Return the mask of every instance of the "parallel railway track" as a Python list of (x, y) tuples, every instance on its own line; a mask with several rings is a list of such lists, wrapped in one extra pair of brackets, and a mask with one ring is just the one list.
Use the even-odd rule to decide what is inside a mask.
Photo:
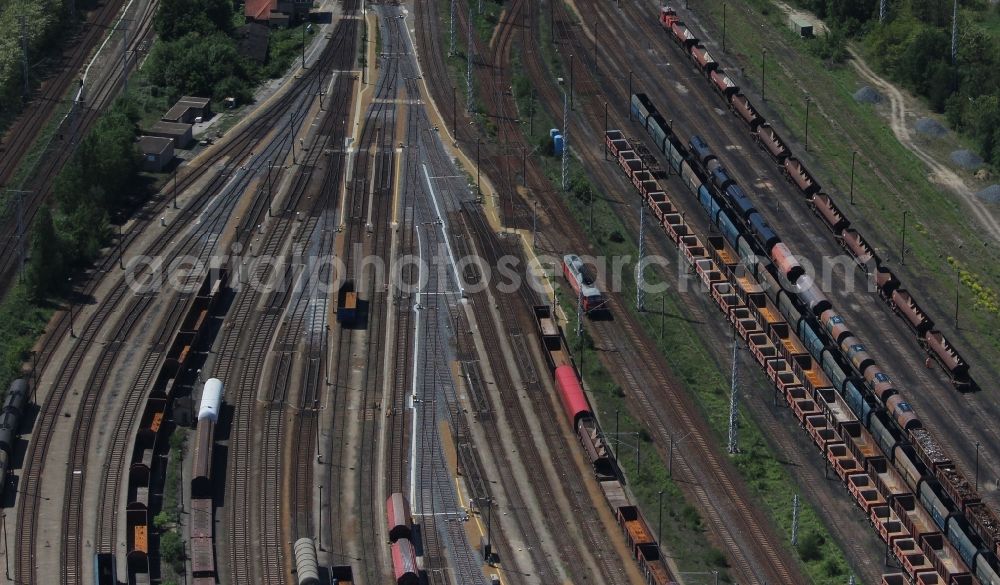
[[(205, 172), (214, 170), (212, 163), (221, 159), (228, 161), (225, 168), (205, 186), (145, 252), (152, 256), (162, 255), (170, 244), (190, 225), (187, 220), (202, 215), (215, 194), (236, 174), (236, 183), (227, 196), (216, 201), (201, 220), (203, 233), (228, 215), (227, 210), (235, 201), (252, 174), (263, 167), (263, 158), (257, 157), (250, 165), (250, 173), (240, 173), (234, 168), (251, 151), (258, 140), (271, 131), (273, 125), (283, 119), (288, 110), (302, 107), (298, 92), (293, 90), (278, 99), (256, 120), (237, 132), (234, 138), (220, 145), (210, 160), (184, 177), (183, 184), (185, 188), (203, 177)], [(128, 289), (120, 280), (110, 296), (101, 302), (83, 330), (80, 340), (71, 349), (70, 356), (63, 366), (52, 391), (46, 396), (36, 430), (30, 442), (22, 480), (29, 493), (39, 494), (42, 472), (57, 417), (66, 399), (69, 384), (79, 370), (81, 362), (101, 326), (118, 306)], [(16, 566), (17, 579), (22, 582), (36, 582), (36, 560), (38, 497), (20, 498), (18, 513), (18, 558)], [(69, 315), (63, 315), (58, 320), (39, 356), (39, 368), (47, 367), (58, 341), (70, 330)], [(126, 248), (154, 218), (155, 213), (140, 220), (121, 245)], [(123, 461), (123, 450), (129, 449), (123, 433), (116, 431), (113, 449), (115, 460)], [(94, 275), (114, 271), (117, 258), (107, 255)], [(306, 87), (317, 82), (316, 76), (309, 72), (295, 83), (296, 88)], [(84, 293), (89, 294), (96, 289), (100, 279), (94, 276), (85, 286)], [(64, 563), (69, 578), (77, 578), (81, 569)], [(63, 526), (69, 548), (73, 548), (73, 536), (69, 526)], [(74, 523), (78, 512), (70, 509), (65, 519), (66, 524)], [(284, 140), (274, 141), (275, 150), (282, 149)], [(67, 549), (71, 559), (76, 555)], [(102, 517), (111, 518), (106, 513), (102, 511)], [(118, 493), (118, 489), (108, 489), (113, 493)], [(91, 415), (85, 414), (84, 419), (90, 419)], [(80, 501), (74, 497), (67, 501)]]
[[(49, 197), (56, 176), (74, 153), (81, 140), (118, 94), (124, 84), (126, 74), (135, 69), (139, 62), (139, 51), (151, 42), (153, 34), (152, 22), (159, 0), (150, 0), (146, 9), (138, 19), (138, 25), (131, 33), (126, 54), (131, 53), (131, 57), (109, 69), (106, 79), (101, 79), (92, 95), (87, 98), (88, 105), (74, 102), (37, 158), (33, 167), (25, 172), (24, 177), (17, 185), (9, 185), (26, 192), (26, 197), (18, 205), (8, 200), (6, 209), (0, 216), (0, 290), (11, 284), (7, 279), (20, 268), (18, 263), (27, 243), (27, 232), (37, 211)], [(8, 184), (16, 178), (15, 173), (41, 131), (55, 113), (54, 109), (59, 104), (89, 51), (74, 46), (69, 67), (56, 78), (37, 106), (29, 109), (8, 133), (13, 134), (12, 147), (0, 160), (0, 185)], [(101, 38), (123, 3), (108, 0), (100, 10), (98, 22), (91, 25), (85, 36), (84, 42), (92, 45)], [(18, 212), (24, 229), (23, 240), (18, 237)]]
[[(287, 266), (280, 277), (280, 289), (266, 296), (257, 285), (241, 291), (236, 300), (230, 326), (224, 333), (219, 355), (218, 373), (231, 389), (227, 394), (235, 409), (230, 453), (232, 457), (231, 475), (228, 487), (229, 565), (233, 583), (284, 583), (287, 575), (280, 496), (283, 477), (281, 448), (286, 431), (284, 403), (291, 383), (290, 372), (280, 366), (262, 398), (259, 414), (257, 390), (272, 341), (278, 329), (297, 275)], [(317, 225), (312, 216), (327, 203), (323, 197), (306, 197), (313, 173), (329, 144), (344, 133), (344, 118), (354, 82), (341, 74), (334, 83), (329, 110), (318, 135), (318, 141), (304, 157), (302, 168), (295, 178), (289, 200), (256, 252), (262, 257), (280, 257), (298, 217), (307, 216), (309, 231), (299, 231), (299, 238), (307, 240)], [(323, 57), (310, 71), (344, 71), (353, 63), (358, 31), (358, 20), (345, 19), (337, 27)], [(259, 265), (253, 275), (247, 275), (248, 282), (266, 282), (273, 277), (271, 264)], [(247, 231), (253, 231), (253, 214), (245, 223)], [(267, 211), (264, 207), (256, 211), (256, 217), (262, 218)], [(260, 543), (255, 543), (255, 534), (261, 534)], [(341, 159), (337, 157), (333, 169), (340, 165)], [(259, 471), (255, 479), (250, 477), (253, 470)]]

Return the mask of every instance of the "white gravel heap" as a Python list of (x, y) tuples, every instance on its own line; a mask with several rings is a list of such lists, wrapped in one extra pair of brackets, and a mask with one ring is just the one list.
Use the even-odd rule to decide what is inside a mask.
[(950, 156), (952, 161), (963, 168), (973, 170), (979, 168), (983, 163), (983, 159), (975, 153), (965, 149), (953, 151)]
[(1000, 203), (1000, 184), (994, 184), (977, 193), (977, 197), (989, 203)]
[(864, 86), (852, 95), (858, 103), (871, 103), (869, 104), (879, 103), (882, 99), (882, 97), (876, 90), (869, 86)]
[(940, 137), (947, 134), (947, 129), (934, 119), (930, 118), (919, 118), (915, 125), (915, 129), (922, 134), (936, 137)]

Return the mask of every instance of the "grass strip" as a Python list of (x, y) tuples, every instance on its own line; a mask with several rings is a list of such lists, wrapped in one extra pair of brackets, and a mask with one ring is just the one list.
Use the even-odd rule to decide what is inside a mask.
[[(668, 315), (678, 315), (660, 337), (660, 317), (651, 313), (639, 313), (630, 301), (629, 308), (653, 339), (676, 375), (691, 392), (718, 441), (725, 441), (728, 432), (729, 378), (713, 359), (697, 328), (692, 324), (687, 310), (675, 295), (665, 294), (648, 302), (652, 307), (661, 303)], [(798, 487), (794, 479), (776, 458), (757, 423), (740, 409), (740, 452), (731, 456), (737, 468), (776, 526), (780, 534), (791, 535), (791, 503), (794, 495), (809, 492)], [(567, 194), (567, 203), (573, 217), (581, 226), (593, 223), (591, 241), (597, 253), (606, 256), (638, 256), (637, 242), (624, 236), (631, 233), (620, 218), (621, 204), (609, 198), (589, 196), (598, 192), (590, 183), (581, 164), (573, 157), (571, 164), (571, 193)], [(805, 572), (815, 584), (842, 584), (850, 573), (843, 553), (832, 538), (813, 506), (805, 498), (800, 509), (798, 556)], [(622, 464), (634, 479), (631, 487), (650, 519), (649, 511), (658, 509), (658, 490), (668, 491), (665, 469), (660, 458), (647, 470), (648, 460), (643, 461), (643, 473), (636, 475), (634, 462), (623, 452)], [(595, 399), (605, 428), (616, 410), (621, 411), (624, 398), (596, 359), (584, 359), (584, 378)], [(681, 572), (713, 570), (722, 566), (716, 552), (690, 551), (682, 535), (664, 533), (664, 541), (670, 551), (676, 551)], [(547, 128), (555, 122), (546, 112), (535, 113), (535, 131), (528, 139), (535, 143), (548, 141)], [(551, 157), (540, 157), (545, 173), (554, 184), (559, 184), (561, 173), (560, 161)], [(528, 85), (515, 74), (514, 85), (519, 111), (532, 105), (532, 96), (516, 89)], [(670, 518), (688, 518), (698, 511), (677, 500), (671, 500)], [(622, 298), (635, 299), (634, 273), (624, 270)], [(647, 270), (646, 281), (662, 282), (665, 275)], [(572, 327), (567, 327), (567, 340), (573, 348), (578, 343)], [(571, 301), (564, 309), (570, 315), (575, 315), (575, 307)], [(632, 421), (630, 428), (643, 435), (640, 427)], [(551, 52), (542, 42), (543, 52)]]
[[(726, 53), (719, 52), (717, 41), (709, 43), (730, 71), (744, 71), (740, 84), (760, 93), (762, 50), (768, 49), (765, 61), (765, 94), (768, 106), (791, 132), (785, 138), (800, 141), (792, 147), (823, 180), (824, 190), (834, 193), (839, 205), (870, 241), (884, 261), (899, 267), (905, 211), (907, 216), (905, 263), (912, 275), (918, 274), (925, 293), (936, 293), (945, 314), (953, 307), (956, 265), (962, 267), (961, 312), (967, 315), (961, 325), (967, 337), (984, 341), (980, 348), (993, 361), (1000, 361), (1000, 308), (995, 301), (1000, 287), (1000, 263), (996, 262), (997, 253), (957, 196), (930, 182), (926, 165), (900, 143), (874, 106), (854, 102), (853, 93), (866, 84), (850, 65), (831, 64), (810, 53), (808, 44), (819, 41), (798, 38), (787, 26), (785, 14), (769, 0), (750, 0), (738, 10), (730, 5), (727, 14)], [(698, 16), (715, 28), (711, 32), (721, 39), (723, 0), (706, 0), (697, 5)], [(852, 152), (858, 151), (854, 180), (854, 206), (849, 204)], [(807, 94), (812, 101), (809, 119), (809, 153), (804, 152)], [(775, 35), (797, 50), (775, 51)], [(655, 18), (652, 8), (642, 17)], [(671, 44), (665, 33), (659, 43)], [(671, 53), (679, 49), (663, 46)]]

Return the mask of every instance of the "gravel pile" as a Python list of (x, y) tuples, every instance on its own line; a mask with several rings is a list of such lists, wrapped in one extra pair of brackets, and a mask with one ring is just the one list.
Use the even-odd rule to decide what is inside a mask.
[(1000, 185), (994, 184), (977, 193), (977, 197), (989, 203), (1000, 203)]
[(858, 103), (866, 103), (873, 104), (881, 101), (882, 97), (876, 90), (868, 86), (864, 86), (852, 95)]
[(957, 150), (952, 152), (950, 156), (953, 162), (966, 169), (978, 169), (983, 163), (983, 159), (974, 152), (967, 150)]
[(928, 118), (921, 118), (914, 124), (917, 131), (923, 134), (936, 137), (940, 137), (947, 134), (947, 129), (934, 119)]

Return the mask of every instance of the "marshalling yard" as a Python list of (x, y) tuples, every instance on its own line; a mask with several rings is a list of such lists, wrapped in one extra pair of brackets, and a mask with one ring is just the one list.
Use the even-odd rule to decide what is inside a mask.
[[(133, 214), (53, 316), (5, 398), (0, 422), (5, 582), (21, 584), (298, 584), (786, 584), (826, 583), (1000, 585), (1000, 437), (996, 350), (951, 317), (953, 292), (926, 282), (919, 262), (856, 206), (823, 161), (823, 149), (793, 135), (782, 122), (784, 104), (720, 47), (724, 38), (696, 5), (602, 0), (506, 0), (492, 29), (482, 32), (475, 2), (329, 0), (314, 6), (309, 40), (287, 74), (260, 93), (231, 126), (195, 147), (152, 199)], [(84, 132), (142, 62), (157, 1), (129, 3), (125, 58), (92, 71), (87, 106), (68, 119), (66, 132)], [(17, 118), (0, 170), (6, 183), (51, 112), (40, 106)], [(48, 157), (23, 211), (33, 217), (68, 151)], [(997, 245), (996, 212), (972, 201), (984, 246)], [(7, 224), (1, 272), (14, 279), (20, 228)], [(68, 73), (43, 90), (61, 96), (78, 78)], [(107, 30), (117, 13), (110, 3), (91, 14)], [(795, 498), (769, 505), (772, 481)], [(554, 124), (551, 140), (536, 140), (534, 125)], [(795, 50), (776, 35), (771, 52)], [(589, 199), (569, 187), (587, 182)], [(636, 260), (657, 258), (637, 273)]]

